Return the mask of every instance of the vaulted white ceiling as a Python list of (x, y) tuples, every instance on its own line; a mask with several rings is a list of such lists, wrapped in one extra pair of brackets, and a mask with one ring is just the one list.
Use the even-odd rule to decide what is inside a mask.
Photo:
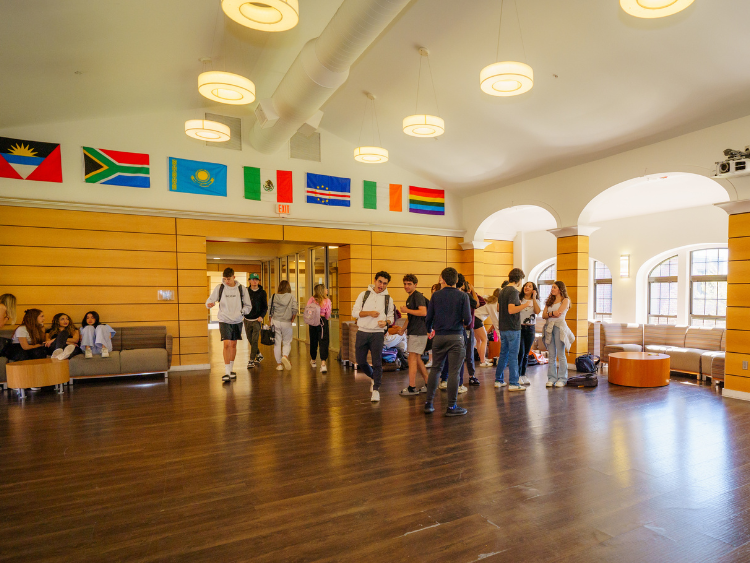
[[(445, 187), (468, 193), (542, 174), (734, 118), (750, 114), (750, 66), (745, 61), (750, 4), (747, 0), (696, 0), (688, 10), (663, 20), (638, 20), (621, 12), (618, 0), (517, 0), (527, 62), (535, 71), (535, 87), (518, 98), (493, 98), (480, 92), (478, 78), (482, 67), (495, 61), (499, 0), (414, 0), (353, 66), (348, 82), (325, 104), (322, 127), (357, 146), (366, 91), (375, 93), (382, 143), (390, 152), (392, 161)], [(270, 34), (245, 29), (219, 14), (219, 0), (129, 0), (125, 2), (84, 0), (5, 0), (0, 5), (0, 127), (190, 108), (214, 108), (196, 92), (197, 75), (201, 72), (200, 56), (215, 56), (215, 67), (244, 74), (256, 82), (258, 98), (269, 97), (305, 42), (321, 33), (342, 0), (300, 0), (301, 23), (289, 32)], [(430, 49), (440, 114), (446, 121), (446, 134), (436, 140), (411, 138), (401, 132), (401, 120), (415, 110), (419, 45)], [(512, 0), (507, 0), (500, 58), (523, 58)], [(429, 82), (423, 73), (421, 111), (435, 111)], [(223, 113), (251, 117), (251, 108), (220, 107)]]

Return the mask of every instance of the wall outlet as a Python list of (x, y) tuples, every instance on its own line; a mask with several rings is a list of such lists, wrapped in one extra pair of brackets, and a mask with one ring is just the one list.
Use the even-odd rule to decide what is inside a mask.
[(743, 361), (742, 364), (742, 368), (743, 370), (747, 370), (748, 368), (748, 361)]

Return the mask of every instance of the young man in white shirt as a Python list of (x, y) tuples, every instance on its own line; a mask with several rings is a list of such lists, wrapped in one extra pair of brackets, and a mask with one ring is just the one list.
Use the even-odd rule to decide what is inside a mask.
[[(379, 389), (382, 377), (382, 356), (385, 333), (388, 327), (393, 324), (395, 307), (387, 291), (387, 286), (391, 279), (391, 275), (384, 271), (380, 271), (375, 275), (373, 283), (357, 297), (351, 314), (356, 320), (358, 328), (355, 347), (357, 368), (362, 371), (373, 380), (371, 387), (371, 401), (376, 402), (380, 401)], [(372, 359), (372, 368), (367, 361), (368, 350)]]
[(236, 374), (233, 370), (237, 341), (242, 339), (243, 314), (250, 314), (250, 297), (246, 288), (237, 282), (232, 268), (226, 268), (223, 273), (222, 284), (217, 285), (211, 293), (206, 302), (206, 307), (210, 309), (218, 303), (219, 307), (218, 317), (221, 339), (223, 343), (223, 354), (225, 365), (225, 373), (222, 379), (225, 383), (236, 378)]

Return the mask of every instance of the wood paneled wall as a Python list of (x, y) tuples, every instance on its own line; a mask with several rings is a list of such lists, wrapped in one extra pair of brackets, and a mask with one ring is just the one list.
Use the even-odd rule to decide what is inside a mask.
[(729, 249), (727, 318), (725, 376), (725, 389), (750, 393), (750, 370), (743, 368), (743, 362), (750, 362), (750, 297), (750, 238), (750, 213), (729, 215)]
[(566, 316), (566, 320), (569, 327), (576, 339), (567, 355), (568, 363), (574, 364), (577, 356), (588, 352), (588, 279), (589, 257), (589, 237), (577, 235), (557, 238), (557, 279), (565, 283), (571, 304)]

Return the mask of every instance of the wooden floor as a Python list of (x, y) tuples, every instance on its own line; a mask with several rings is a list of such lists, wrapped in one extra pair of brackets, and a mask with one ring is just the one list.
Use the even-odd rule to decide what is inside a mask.
[(609, 386), (604, 378), (595, 390), (544, 388), (544, 368), (533, 368), (531, 388), (523, 394), (494, 389), (492, 369), (479, 370), (482, 386), (460, 396), (459, 403), (470, 411), (465, 418), (444, 418), (445, 394), (437, 399), (435, 415), (422, 414), (423, 398), (402, 398), (396, 393), (405, 386), (405, 372), (386, 373), (379, 405), (369, 402), (369, 380), (333, 362), (329, 374), (312, 373), (303, 343), (293, 346), (293, 371), (278, 373), (269, 348), (261, 368), (247, 375), (245, 342), (238, 355), (237, 382), (223, 386), (217, 334), (212, 334), (215, 370), (160, 378), (87, 381), (60, 397), (52, 393), (33, 393), (24, 405), (7, 392), (0, 400), (0, 560), (24, 562), (206, 561), (211, 563), (308, 561), (397, 562), (645, 562), (750, 562), (750, 403), (724, 398), (690, 378), (674, 378), (667, 388), (637, 389)]

